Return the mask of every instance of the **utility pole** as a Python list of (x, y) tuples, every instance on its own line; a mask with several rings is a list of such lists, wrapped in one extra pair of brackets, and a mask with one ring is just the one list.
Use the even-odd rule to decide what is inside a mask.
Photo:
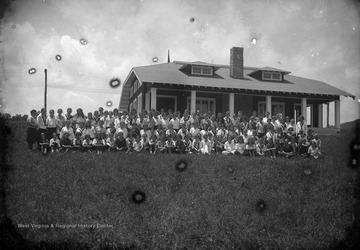
[(47, 69), (44, 70), (45, 74), (45, 85), (44, 100), (44, 106), (46, 114), (47, 112)]

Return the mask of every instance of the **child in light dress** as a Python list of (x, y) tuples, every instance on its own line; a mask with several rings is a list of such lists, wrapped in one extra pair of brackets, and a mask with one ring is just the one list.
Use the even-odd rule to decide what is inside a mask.
[(137, 135), (135, 140), (133, 144), (133, 148), (135, 152), (139, 153), (144, 149), (144, 145), (143, 143), (140, 135)]
[(59, 152), (60, 144), (60, 140), (58, 139), (57, 134), (56, 132), (53, 132), (52, 136), (53, 136), (51, 140), (50, 141), (51, 153), (55, 152), (54, 151), (55, 149), (58, 154)]
[(312, 157), (316, 159), (318, 159), (320, 155), (319, 152), (319, 150), (316, 144), (316, 141), (313, 140), (311, 143), (311, 144), (308, 149), (307, 155), (308, 157)]
[(223, 156), (224, 155), (235, 154), (236, 150), (235, 142), (230, 135), (229, 137), (228, 135), (228, 139), (224, 144), (224, 151), (222, 151)]
[(75, 138), (73, 140), (73, 152), (78, 151), (80, 151), (82, 147), (82, 143), (83, 143), (81, 139), (81, 134), (82, 133), (78, 132), (75, 134)]
[(155, 154), (156, 150), (156, 148), (157, 138), (155, 134), (153, 134), (150, 139), (149, 142), (149, 150), (150, 154)]
[(91, 152), (91, 150), (93, 147), (93, 141), (91, 139), (89, 134), (88, 133), (85, 137), (85, 138), (82, 143), (82, 151), (85, 152)]
[(94, 140), (93, 139), (93, 144), (96, 148), (97, 152), (97, 154), (102, 154), (102, 153), (104, 150), (106, 146), (106, 142), (104, 138), (103, 139), (103, 134), (101, 133), (97, 134), (96, 135), (96, 136)]
[(42, 154), (45, 155), (46, 155), (48, 151), (49, 143), (48, 139), (46, 139), (46, 135), (45, 133), (41, 133), (40, 135), (39, 144), (39, 149), (40, 149)]
[(168, 134), (167, 139), (165, 144), (166, 150), (169, 153), (174, 153), (175, 151), (175, 142), (170, 134), (169, 136)]
[(206, 154), (210, 155), (212, 150), (212, 145), (210, 140), (209, 142), (208, 135), (206, 134), (204, 134), (203, 139), (200, 143), (200, 151), (202, 154)]
[(240, 155), (243, 155), (245, 153), (246, 147), (243, 136), (241, 135), (240, 134), (237, 138), (235, 146), (236, 150), (236, 151), (240, 153)]
[(106, 140), (106, 145), (108, 146), (108, 150), (109, 152), (112, 151), (116, 151), (116, 143), (115, 145), (116, 140), (114, 134), (115, 133), (110, 133), (108, 138)]
[(157, 152), (161, 153), (165, 153), (166, 151), (166, 137), (167, 136), (163, 135), (159, 137), (161, 138), (157, 141), (155, 153), (154, 154)]

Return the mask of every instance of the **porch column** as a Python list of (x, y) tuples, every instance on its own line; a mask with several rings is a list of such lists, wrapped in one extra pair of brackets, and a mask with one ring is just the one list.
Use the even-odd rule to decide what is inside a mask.
[(150, 111), (150, 91), (146, 93), (145, 96), (145, 110)]
[(191, 103), (190, 110), (190, 114), (195, 113), (196, 113), (196, 92), (195, 90), (191, 90)]
[(335, 100), (335, 109), (334, 107), (335, 113), (335, 127), (339, 129), (340, 127), (340, 100)]
[(271, 112), (271, 96), (266, 96), (266, 112), (269, 112), (270, 114), (270, 119), (272, 115)]
[(305, 121), (308, 122), (307, 119), (307, 98), (302, 98), (301, 101), (301, 114), (304, 118)]
[(323, 106), (322, 104), (318, 104), (318, 127), (321, 128), (323, 127)]
[(156, 105), (157, 93), (157, 89), (152, 87), (151, 90), (151, 109), (157, 110), (156, 109)]
[(234, 113), (234, 93), (229, 93), (229, 107), (230, 117), (233, 117)]

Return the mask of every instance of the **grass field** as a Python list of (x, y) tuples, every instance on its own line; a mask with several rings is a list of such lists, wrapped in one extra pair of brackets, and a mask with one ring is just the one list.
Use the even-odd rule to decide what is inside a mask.
[[(36, 151), (29, 151), (25, 142), (25, 125), (21, 123), (13, 123), (8, 157), (10, 168), (5, 185), (6, 191), (6, 205), (9, 217), (17, 230), (24, 238), (34, 242), (46, 241), (51, 242), (67, 241), (85, 243), (95, 247), (133, 246), (143, 249), (242, 249), (310, 249), (327, 248), (332, 244), (345, 236), (347, 227), (354, 221), (353, 206), (355, 201), (353, 197), (353, 187), (355, 180), (355, 172), (347, 167), (347, 146), (349, 138), (339, 135), (322, 137), (324, 159), (317, 161), (310, 159), (277, 159), (214, 155), (210, 156), (196, 155), (161, 155), (110, 153), (99, 155), (92, 153), (62, 153), (44, 157)], [(133, 203), (132, 196), (135, 191), (142, 191), (145, 195), (145, 201), (139, 204)], [(187, 169), (181, 172), (176, 170), (176, 164), (180, 161), (186, 161)], [(45, 228), (32, 228), (36, 225), (50, 226)], [(95, 228), (83, 228), (84, 225), (93, 225)], [(310, 170), (311, 174), (305, 174), (304, 170)], [(262, 200), (264, 207), (258, 205)]]

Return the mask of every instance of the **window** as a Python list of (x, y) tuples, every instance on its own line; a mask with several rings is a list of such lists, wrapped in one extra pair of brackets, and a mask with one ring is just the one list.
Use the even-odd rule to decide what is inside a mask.
[(266, 79), (271, 79), (271, 73), (263, 73), (263, 78)]
[[(215, 98), (197, 97), (196, 100), (195, 110), (200, 110), (202, 113), (215, 114), (216, 100)], [(191, 108), (191, 98), (189, 97), (187, 97), (187, 108), (190, 112)]]
[(212, 76), (213, 74), (213, 69), (212, 67), (204, 66), (192, 66), (192, 74), (197, 75), (205, 75)]
[(276, 80), (281, 80), (281, 74), (279, 73), (273, 73), (272, 76), (273, 79)]
[(282, 81), (282, 77), (280, 72), (262, 72), (263, 81), (264, 80), (269, 80), (278, 81)]

